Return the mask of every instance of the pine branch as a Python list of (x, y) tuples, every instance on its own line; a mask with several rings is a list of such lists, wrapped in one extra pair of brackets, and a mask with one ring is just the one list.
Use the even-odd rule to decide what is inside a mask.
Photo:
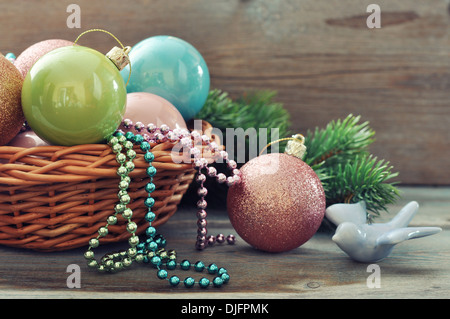
[(394, 203), (399, 195), (399, 191), (395, 186), (397, 183), (389, 181), (399, 174), (392, 171), (393, 167), (388, 165), (390, 163), (383, 160), (379, 160), (372, 155), (359, 155), (352, 161), (348, 162), (344, 165), (340, 164), (330, 170), (326, 180), (322, 181), (326, 190), (327, 205), (338, 203), (355, 203), (361, 201), (365, 201), (368, 212), (372, 212), (368, 216), (370, 220), (380, 215), (380, 211), (386, 211), (387, 205)]
[[(279, 138), (290, 135), (290, 115), (281, 103), (275, 102), (276, 92), (272, 91), (256, 91), (248, 93), (236, 100), (232, 100), (227, 93), (217, 89), (210, 91), (207, 101), (197, 117), (209, 122), (215, 128), (220, 129), (223, 133), (228, 128), (242, 128), (244, 131), (251, 128), (256, 130), (257, 137), (259, 142), (260, 134), (265, 131), (259, 129), (267, 129), (266, 141), (271, 142), (271, 128), (279, 129)], [(226, 135), (224, 134), (224, 145), (226, 142)], [(280, 151), (283, 151), (283, 145), (280, 145)], [(246, 147), (248, 150), (248, 138)]]
[(374, 141), (375, 132), (370, 128), (368, 122), (359, 123), (360, 116), (356, 117), (350, 114), (343, 120), (332, 121), (323, 129), (316, 128), (313, 132), (309, 131), (304, 139), (307, 150), (304, 161), (311, 166), (319, 177), (324, 188), (327, 200), (327, 206), (337, 203), (365, 201), (367, 210), (372, 213), (367, 216), (371, 219), (379, 215), (381, 211), (386, 210), (386, 205), (394, 203), (399, 193), (395, 185), (390, 180), (399, 174), (392, 172), (393, 167), (383, 160), (379, 161), (369, 153), (368, 148)]
[(332, 121), (323, 129), (316, 128), (314, 132), (308, 131), (305, 137), (305, 145), (308, 149), (304, 159), (306, 163), (313, 167), (323, 162), (325, 166), (332, 166), (339, 162), (346, 161), (359, 154), (368, 152), (368, 146), (375, 141), (373, 137), (375, 133), (368, 125), (368, 122), (358, 124), (360, 116), (356, 117), (350, 114), (343, 120)]

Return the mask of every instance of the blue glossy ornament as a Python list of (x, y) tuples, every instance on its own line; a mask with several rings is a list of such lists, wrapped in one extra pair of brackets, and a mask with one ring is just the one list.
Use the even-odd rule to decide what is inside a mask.
[[(197, 49), (187, 42), (181, 39), (171, 36), (155, 36), (144, 40), (135, 45), (129, 54), (131, 65), (131, 76), (127, 88), (127, 93), (140, 92), (146, 92), (154, 94), (164, 98), (173, 104), (178, 110), (186, 121), (192, 119), (203, 107), (207, 98), (210, 88), (210, 74), (206, 63), (204, 59)], [(130, 67), (128, 66), (120, 72), (126, 83), (129, 77)]]
[(13, 63), (15, 62), (16, 58), (16, 56), (12, 53), (7, 53), (5, 56), (6, 59)]

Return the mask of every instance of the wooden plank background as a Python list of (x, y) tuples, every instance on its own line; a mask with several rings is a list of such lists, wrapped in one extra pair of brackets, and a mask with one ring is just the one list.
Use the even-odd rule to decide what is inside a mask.
[[(19, 54), (30, 45), (44, 39), (59, 38), (73, 40), (83, 31), (93, 28), (103, 28), (112, 32), (128, 46), (148, 37), (163, 34), (177, 36), (193, 44), (203, 55), (209, 66), (213, 87), (227, 91), (234, 97), (252, 89), (268, 89), (278, 91), (277, 99), (292, 113), (292, 129), (302, 132), (351, 113), (362, 115), (377, 132), (377, 140), (371, 149), (374, 154), (391, 162), (400, 174), (398, 180), (405, 184), (450, 185), (450, 108), (450, 63), (449, 54), (450, 13), (448, 0), (400, 0), (396, 1), (376, 0), (381, 9), (382, 29), (368, 29), (366, 25), (366, 7), (375, 1), (338, 0), (323, 1), (309, 0), (139, 0), (132, 1), (104, 0), (89, 1), (85, 0), (37, 1), (14, 0), (0, 2), (0, 52)], [(92, 33), (82, 38), (80, 43), (106, 53), (116, 43), (104, 34)], [(69, 15), (65, 10), (71, 2), (81, 6), (81, 29), (69, 29), (65, 23)]]

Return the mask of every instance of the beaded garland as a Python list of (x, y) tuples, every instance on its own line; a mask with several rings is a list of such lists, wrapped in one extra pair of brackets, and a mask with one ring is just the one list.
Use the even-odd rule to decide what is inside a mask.
[[(201, 135), (196, 131), (190, 132), (185, 129), (175, 129), (171, 130), (168, 126), (163, 124), (159, 128), (152, 123), (145, 125), (141, 122), (134, 123), (129, 119), (124, 119), (121, 126), (126, 130), (133, 128), (143, 136), (144, 140), (150, 143), (162, 143), (167, 141), (174, 142), (180, 142), (184, 149), (188, 149), (190, 154), (194, 159), (194, 164), (198, 171), (196, 182), (200, 185), (197, 193), (200, 198), (197, 204), (198, 211), (197, 212), (197, 237), (195, 245), (198, 250), (202, 250), (208, 247), (214, 246), (215, 243), (221, 244), (226, 242), (231, 245), (235, 244), (236, 239), (234, 235), (230, 233), (226, 238), (222, 233), (216, 236), (208, 235), (207, 226), (207, 214), (206, 210), (207, 204), (205, 198), (208, 192), (204, 184), (208, 176), (215, 179), (219, 184), (226, 183), (229, 187), (240, 181), (240, 172), (237, 168), (237, 164), (234, 160), (230, 160), (227, 152), (220, 149), (218, 145), (214, 142), (206, 135)], [(207, 146), (206, 150), (219, 155), (227, 164), (232, 173), (229, 177), (222, 173), (217, 173), (216, 167), (208, 167), (207, 159), (201, 158), (201, 151), (195, 146)], [(117, 131), (123, 134), (127, 134), (122, 130)]]
[[(168, 281), (171, 286), (177, 286), (181, 279), (177, 276), (168, 277), (168, 271), (173, 270), (178, 266), (183, 270), (191, 269), (191, 264), (187, 259), (178, 264), (176, 260), (177, 256), (175, 250), (165, 250), (166, 240), (162, 235), (156, 233), (156, 229), (151, 224), (155, 220), (156, 216), (152, 209), (155, 203), (151, 193), (156, 189), (153, 179), (157, 172), (156, 168), (152, 164), (155, 158), (152, 152), (150, 143), (170, 141), (180, 141), (183, 147), (189, 147), (190, 153), (194, 158), (194, 163), (199, 172), (196, 180), (201, 184), (197, 194), (201, 197), (197, 205), (199, 209), (198, 215), (198, 233), (196, 245), (197, 249), (204, 249), (207, 243), (211, 246), (216, 242), (221, 243), (225, 241), (222, 234), (206, 237), (206, 203), (205, 198), (207, 191), (203, 184), (206, 178), (201, 169), (208, 169), (208, 176), (216, 177), (219, 183), (227, 182), (229, 186), (239, 181), (239, 172), (234, 161), (228, 160), (228, 153), (220, 151), (217, 145), (204, 135), (200, 137), (198, 132), (189, 132), (185, 130), (171, 130), (163, 124), (159, 129), (150, 123), (147, 127), (148, 134), (136, 134), (119, 130), (107, 140), (116, 156), (116, 160), (120, 166), (116, 171), (120, 178), (118, 189), (118, 202), (114, 208), (114, 214), (109, 216), (106, 221), (106, 225), (99, 228), (97, 237), (90, 239), (88, 249), (84, 255), (90, 268), (94, 268), (101, 272), (117, 272), (129, 268), (134, 261), (141, 263), (150, 263), (157, 271), (157, 277)], [(150, 180), (145, 187), (148, 197), (144, 200), (144, 204), (148, 209), (145, 218), (149, 225), (145, 232), (146, 238), (141, 240), (135, 233), (137, 229), (136, 223), (132, 221), (133, 211), (126, 206), (132, 201), (127, 192), (132, 179), (127, 175), (135, 169), (133, 161), (136, 156), (133, 145), (138, 145), (144, 153), (144, 158), (148, 165), (146, 172)], [(127, 220), (126, 230), (130, 233), (129, 249), (104, 255), (99, 262), (95, 259), (94, 249), (100, 245), (100, 238), (107, 236), (108, 232), (108, 226), (116, 224), (118, 213)], [(201, 272), (206, 268), (208, 273), (215, 276), (213, 280), (203, 277), (197, 282), (190, 276), (186, 277), (183, 282), (186, 288), (191, 288), (197, 283), (202, 289), (210, 286), (219, 287), (229, 282), (230, 277), (226, 269), (213, 263), (206, 267), (202, 261), (197, 261), (193, 267), (196, 272)], [(217, 174), (211, 167), (207, 167), (208, 162), (199, 156), (200, 151), (192, 146), (192, 140), (201, 137), (202, 145), (206, 145), (215, 153), (219, 152), (223, 159), (226, 160), (233, 173), (230, 177), (226, 178), (224, 174)], [(234, 244), (236, 238), (230, 234), (227, 238), (228, 244)], [(123, 120), (124, 128), (130, 128), (132, 124), (130, 120)], [(140, 132), (144, 129), (143, 123), (136, 123), (135, 128)]]

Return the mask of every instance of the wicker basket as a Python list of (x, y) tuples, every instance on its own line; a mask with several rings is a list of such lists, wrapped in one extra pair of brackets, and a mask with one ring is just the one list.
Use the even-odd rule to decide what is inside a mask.
[[(96, 237), (99, 226), (105, 225), (107, 216), (111, 215), (117, 201), (118, 184), (119, 178), (116, 173), (118, 165), (114, 154), (108, 145), (99, 144), (69, 147), (55, 146), (42, 146), (27, 149), (7, 146), (0, 147), (0, 160), (5, 164), (0, 164), (0, 244), (40, 251), (62, 251), (87, 245), (90, 238)], [(166, 222), (177, 211), (177, 206), (193, 180), (195, 172), (192, 164), (187, 163), (175, 164), (172, 158), (173, 143), (152, 144), (152, 151), (155, 156), (154, 166), (159, 171), (154, 178), (156, 189), (152, 194), (156, 202), (153, 209), (158, 218), (151, 224), (156, 227)], [(137, 235), (142, 233), (149, 224), (143, 219), (147, 209), (142, 203), (147, 196), (144, 187), (148, 180), (145, 169), (147, 165), (143, 157), (143, 152), (136, 148), (138, 155), (134, 162), (136, 167), (130, 175), (132, 182), (129, 191), (132, 201), (128, 206), (133, 210), (133, 219), (138, 225)], [(129, 234), (125, 228), (125, 219), (118, 215), (118, 224), (109, 227), (109, 234), (100, 242), (107, 243), (128, 240)], [(212, 136), (213, 140), (220, 145), (216, 139)]]

